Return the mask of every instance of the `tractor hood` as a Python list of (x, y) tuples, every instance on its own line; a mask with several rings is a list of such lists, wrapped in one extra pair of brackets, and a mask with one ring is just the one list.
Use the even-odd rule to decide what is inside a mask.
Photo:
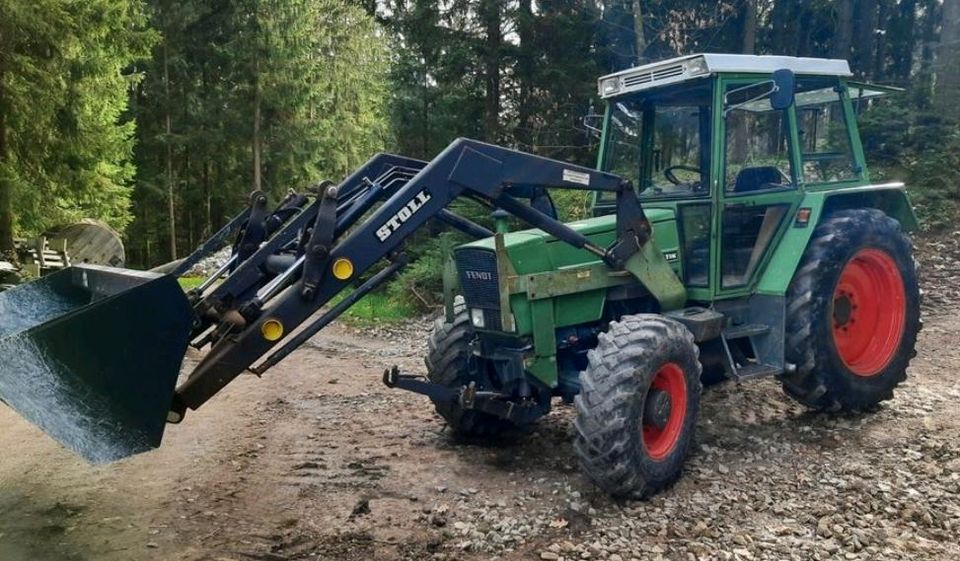
[[(539, 229), (530, 229), (504, 234), (504, 244), (515, 270), (520, 274), (526, 274), (599, 261), (596, 256), (584, 250), (576, 248), (557, 239), (551, 235)], [(654, 238), (657, 245), (665, 254), (677, 251), (677, 236), (674, 213), (671, 209), (645, 208), (644, 211), (654, 230)], [(604, 247), (612, 243), (616, 236), (616, 218), (613, 214), (566, 223), (569, 227), (589, 238), (594, 244)], [(486, 238), (457, 247), (457, 250), (476, 249), (495, 250), (494, 238)]]

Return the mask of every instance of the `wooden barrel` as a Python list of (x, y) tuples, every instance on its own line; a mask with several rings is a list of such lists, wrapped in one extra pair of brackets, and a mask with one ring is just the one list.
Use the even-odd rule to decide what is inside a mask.
[(87, 263), (97, 265), (123, 267), (125, 262), (125, 251), (120, 234), (101, 221), (85, 219), (77, 223), (55, 228), (44, 234), (48, 240), (64, 240), (66, 244), (66, 251), (72, 264)]

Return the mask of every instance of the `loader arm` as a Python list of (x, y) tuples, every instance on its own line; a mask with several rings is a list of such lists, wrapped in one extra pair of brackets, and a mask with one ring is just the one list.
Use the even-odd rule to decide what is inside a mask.
[[(362, 223), (354, 225), (364, 212), (351, 208), (339, 213), (336, 205), (346, 184), (325, 186), (312, 231), (301, 257), (259, 291), (258, 295), (238, 306), (235, 314), (224, 314), (214, 346), (176, 392), (169, 420), (179, 421), (187, 409), (197, 409), (247, 368), (259, 375), (306, 340), (307, 336), (286, 337), (383, 258), (392, 262), (385, 274), (379, 274), (356, 290), (362, 295), (386, 280), (406, 262), (400, 251), (404, 242), (433, 217), (476, 234), (479, 227), (445, 209), (459, 197), (467, 197), (503, 210), (571, 245), (592, 252), (612, 268), (635, 270), (638, 257), (650, 239), (650, 227), (631, 184), (615, 175), (472, 140), (458, 139), (405, 183)], [(618, 200), (617, 241), (605, 248), (595, 246), (584, 236), (551, 217), (519, 201), (516, 196), (530, 196), (535, 190), (548, 187), (615, 192)], [(305, 328), (305, 333), (312, 334), (347, 308), (339, 305)], [(284, 345), (258, 367), (250, 367), (280, 342)]]
[[(650, 240), (650, 227), (632, 186), (615, 175), (461, 138), (430, 162), (379, 153), (339, 184), (323, 182), (301, 193), (291, 192), (270, 212), (265, 194), (251, 193), (249, 207), (182, 261), (163, 267), (170, 274), (78, 265), (0, 294), (0, 399), (67, 447), (94, 463), (112, 461), (158, 447), (167, 422), (179, 422), (187, 410), (199, 407), (245, 370), (262, 375), (361, 298), (400, 270), (407, 260), (401, 246), (431, 218), (479, 239), (494, 233), (446, 208), (461, 196), (507, 212), (571, 245), (591, 252), (611, 268), (631, 271), (666, 310), (685, 297), (684, 289)], [(617, 198), (617, 237), (608, 247), (598, 247), (583, 235), (556, 220), (547, 187), (612, 192)], [(233, 237), (231, 258), (186, 295), (175, 277)], [(178, 388), (177, 382), (188, 345), (209, 351)], [(333, 297), (362, 280), (349, 295), (331, 305)], [(374, 272), (370, 269), (385, 260), (386, 266)]]

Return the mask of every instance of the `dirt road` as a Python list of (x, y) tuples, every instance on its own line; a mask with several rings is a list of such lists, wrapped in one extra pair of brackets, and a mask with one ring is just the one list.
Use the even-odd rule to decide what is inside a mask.
[(705, 393), (697, 444), (684, 477), (675, 487), (647, 502), (618, 504), (592, 489), (578, 473), (571, 445), (571, 408), (561, 406), (524, 439), (485, 445), (454, 443), (424, 398), (384, 388), (378, 381), (384, 367), (395, 364), (420, 371), (426, 324), (417, 324), (407, 336), (361, 334), (336, 325), (261, 380), (246, 376), (167, 434), (163, 448), (116, 464), (96, 468), (84, 464), (4, 407), (0, 414), (0, 561), (112, 560), (477, 559), (796, 559), (960, 559), (960, 338), (960, 321), (955, 314), (928, 315), (909, 381), (878, 412), (863, 416), (834, 417), (808, 413), (784, 397), (774, 381), (722, 385)]

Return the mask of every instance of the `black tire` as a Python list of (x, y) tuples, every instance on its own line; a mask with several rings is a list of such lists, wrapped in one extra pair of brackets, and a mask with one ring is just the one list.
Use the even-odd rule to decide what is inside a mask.
[(701, 382), (704, 387), (709, 387), (718, 385), (729, 379), (723, 367), (718, 367), (712, 366), (708, 368), (703, 368), (701, 378)]
[[(452, 323), (446, 322), (444, 318), (438, 318), (428, 341), (428, 353), (425, 359), (428, 379), (432, 382), (453, 388), (459, 388), (470, 383), (469, 374), (470, 344), (475, 336), (466, 309), (457, 313)], [(443, 401), (433, 401), (437, 414), (444, 418), (457, 436), (468, 437), (491, 437), (516, 428), (514, 424), (488, 414), (472, 410), (464, 410), (457, 402)]]
[[(893, 398), (893, 389), (906, 378), (906, 369), (915, 352), (915, 344), (920, 325), (920, 292), (911, 242), (901, 230), (899, 222), (876, 209), (858, 209), (833, 212), (817, 226), (788, 291), (786, 323), (786, 361), (797, 366), (795, 371), (781, 378), (784, 391), (791, 397), (813, 409), (829, 411), (858, 411), (872, 408), (881, 401)], [(864, 351), (857, 358), (850, 350), (839, 350), (846, 332), (843, 327), (854, 328), (856, 300), (842, 291), (841, 278), (855, 260), (862, 260), (866, 255), (880, 263), (890, 258), (890, 267), (877, 273), (874, 278), (900, 278), (903, 287), (902, 309), (888, 306), (898, 300), (895, 280), (886, 284), (888, 296), (880, 300), (884, 305), (863, 306), (884, 316), (902, 313), (901, 321), (891, 320), (902, 327), (901, 335), (875, 327), (861, 333), (877, 332), (884, 335), (865, 339), (871, 342), (867, 350), (879, 349), (872, 353)], [(887, 320), (880, 319), (858, 325), (887, 325)], [(877, 293), (884, 293), (882, 285)]]
[[(691, 334), (682, 324), (659, 315), (639, 314), (621, 317), (620, 321), (611, 323), (607, 332), (600, 335), (597, 347), (588, 353), (589, 366), (581, 375), (581, 393), (574, 399), (577, 410), (575, 449), (584, 474), (603, 490), (617, 497), (644, 498), (672, 484), (679, 476), (692, 443), (699, 412), (701, 389), (701, 366), (698, 360), (698, 349)], [(668, 434), (675, 412), (678, 416), (677, 432), (665, 452), (652, 455), (643, 435), (646, 403), (654, 379), (672, 364), (679, 368), (674, 376), (684, 383), (686, 404), (683, 410), (672, 411), (663, 432)]]

